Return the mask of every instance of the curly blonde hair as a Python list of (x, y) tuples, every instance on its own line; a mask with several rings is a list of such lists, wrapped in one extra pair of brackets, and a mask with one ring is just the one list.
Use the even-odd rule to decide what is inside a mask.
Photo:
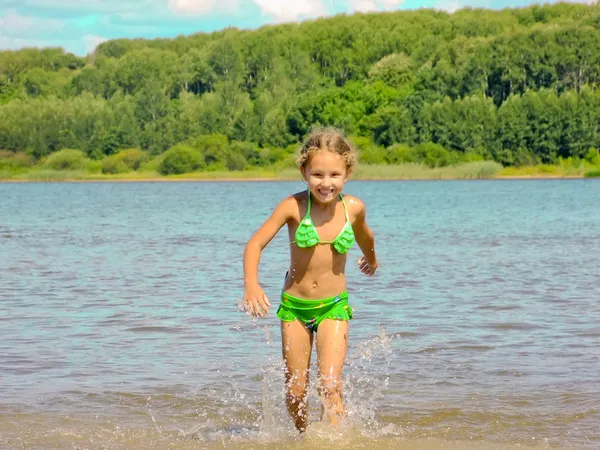
[(358, 152), (345, 137), (339, 129), (329, 127), (327, 128), (320, 128), (314, 129), (305, 141), (300, 151), (300, 155), (297, 159), (297, 163), (299, 167), (306, 167), (312, 156), (319, 151), (329, 151), (338, 154), (343, 157), (346, 163), (346, 169), (351, 170), (355, 168), (358, 162)]

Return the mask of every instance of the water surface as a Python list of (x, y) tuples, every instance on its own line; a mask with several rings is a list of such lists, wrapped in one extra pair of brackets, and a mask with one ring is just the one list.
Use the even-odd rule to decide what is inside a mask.
[[(591, 448), (600, 448), (600, 183), (595, 180), (500, 180), (496, 181), (350, 182), (345, 190), (366, 201), (369, 222), (375, 233), (381, 269), (375, 278), (364, 277), (353, 264), (361, 254), (356, 246), (349, 252), (349, 290), (356, 317), (351, 323), (348, 362), (344, 373), (348, 419), (344, 437), (315, 425), (305, 438), (297, 438), (284, 409), (278, 321), (274, 314), (289, 258), (286, 235), (283, 230), (263, 253), (259, 275), (274, 306), (269, 318), (252, 320), (237, 309), (243, 293), (241, 256), (246, 241), (283, 197), (304, 187), (301, 182), (179, 183), (82, 183), (0, 184), (0, 448), (274, 448), (322, 445), (373, 448)], [(311, 419), (320, 417), (315, 392), (311, 387)]]

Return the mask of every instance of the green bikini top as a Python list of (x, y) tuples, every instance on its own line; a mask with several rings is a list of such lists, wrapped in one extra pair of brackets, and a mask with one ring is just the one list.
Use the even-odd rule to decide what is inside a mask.
[(336, 238), (332, 241), (324, 241), (320, 240), (318, 233), (310, 215), (311, 209), (311, 194), (308, 190), (308, 205), (306, 214), (299, 224), (295, 234), (295, 240), (291, 242), (296, 244), (299, 248), (305, 248), (312, 247), (318, 244), (331, 244), (338, 253), (343, 254), (347, 253), (354, 243), (355, 237), (349, 218), (347, 207), (341, 192), (340, 197), (344, 207), (345, 212), (346, 222), (343, 228)]

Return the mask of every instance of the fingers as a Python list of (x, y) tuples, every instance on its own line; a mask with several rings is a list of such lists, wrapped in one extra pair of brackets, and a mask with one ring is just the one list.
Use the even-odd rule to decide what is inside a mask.
[(271, 305), (267, 297), (264, 295), (258, 299), (244, 299), (244, 310), (251, 315), (255, 317), (263, 317), (269, 313), (268, 307)]
[(369, 275), (374, 275), (376, 269), (375, 269), (369, 265), (371, 264), (369, 264), (364, 256), (361, 256), (358, 261), (359, 268), (362, 273)]
[(268, 310), (268, 306), (270, 306), (270, 304), (265, 294), (256, 302), (256, 308), (258, 312), (259, 317), (263, 317), (263, 315), (267, 315), (269, 311)]
[(358, 261), (359, 269), (360, 269), (362, 273), (368, 274), (370, 272), (369, 265), (365, 258), (364, 257), (360, 257)]

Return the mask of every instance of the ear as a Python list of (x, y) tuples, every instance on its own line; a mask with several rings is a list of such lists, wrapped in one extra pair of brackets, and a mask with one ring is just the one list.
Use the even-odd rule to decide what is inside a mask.
[(301, 171), (302, 178), (304, 182), (307, 182), (306, 171), (305, 167), (303, 166), (300, 167), (300, 173)]
[(350, 167), (349, 166), (346, 170), (345, 179), (346, 182), (350, 177), (353, 172), (353, 169)]

